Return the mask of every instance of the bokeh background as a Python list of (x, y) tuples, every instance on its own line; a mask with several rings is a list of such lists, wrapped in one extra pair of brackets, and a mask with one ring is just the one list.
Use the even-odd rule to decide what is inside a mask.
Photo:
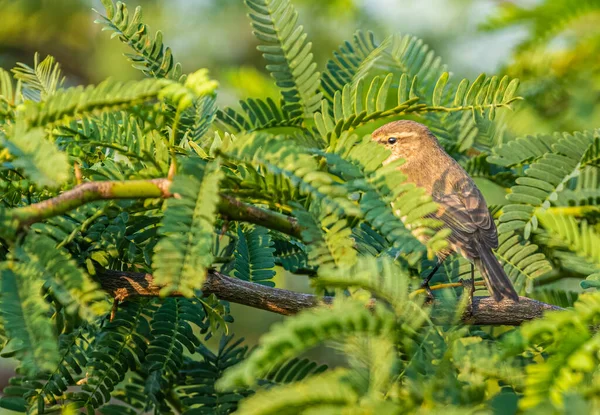
[[(394, 33), (411, 34), (419, 37), (440, 55), (455, 76), (474, 79), (479, 73), (512, 75), (522, 79), (520, 94), (526, 98), (515, 113), (503, 119), (505, 131), (496, 138), (501, 141), (523, 134), (600, 128), (600, 1), (593, 0), (293, 0), (311, 40), (317, 63), (322, 69), (334, 50), (359, 29), (373, 31), (379, 41)], [(165, 44), (171, 47), (176, 60), (182, 63), (185, 73), (205, 66), (220, 83), (218, 105), (235, 105), (241, 97), (278, 97), (278, 92), (266, 72), (246, 15), (247, 10), (242, 0), (129, 0), (127, 4), (132, 12), (136, 6), (143, 6), (144, 21), (154, 30), (162, 31)], [(34, 53), (39, 52), (42, 58), (50, 53), (59, 61), (70, 85), (96, 83), (108, 77), (126, 80), (142, 76), (122, 55), (127, 51), (125, 46), (113, 39), (93, 21), (99, 16), (92, 9), (104, 12), (100, 0), (0, 0), (0, 68), (11, 69), (18, 61), (32, 66)], [(236, 320), (231, 329), (251, 344), (281, 317), (232, 305)], [(278, 286), (301, 291), (309, 290), (307, 278), (278, 275)], [(563, 12), (586, 5), (586, 12), (574, 17)], [(494, 203), (501, 203), (503, 196), (488, 192)], [(1, 378), (6, 379), (11, 373), (7, 367)]]
[[(322, 68), (332, 51), (359, 29), (373, 31), (380, 40), (393, 33), (410, 33), (421, 38), (442, 56), (453, 72), (460, 76), (475, 76), (481, 72), (494, 72), (507, 62), (513, 48), (527, 36), (527, 30), (520, 28), (490, 32), (481, 32), (478, 27), (495, 13), (501, 1), (487, 0), (294, 0), (302, 22), (310, 36), (317, 61)], [(170, 46), (186, 72), (206, 66), (221, 83), (220, 99), (227, 104), (234, 103), (239, 96), (276, 96), (273, 84), (263, 70), (264, 66), (246, 16), (247, 10), (242, 0), (133, 0), (125, 2), (131, 11), (137, 6), (143, 6), (144, 20), (154, 30), (162, 30), (166, 44)], [(57, 58), (72, 83), (96, 83), (109, 76), (121, 79), (130, 79), (141, 76), (121, 55), (126, 48), (115, 41), (94, 22), (98, 15), (92, 10), (104, 11), (99, 0), (0, 0), (2, 23), (0, 27), (0, 67), (11, 68), (17, 62), (32, 63), (34, 51), (44, 56), (49, 53)]]

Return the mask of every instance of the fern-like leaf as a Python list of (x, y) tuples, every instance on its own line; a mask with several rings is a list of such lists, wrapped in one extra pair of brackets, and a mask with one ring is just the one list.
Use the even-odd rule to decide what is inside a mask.
[(110, 80), (104, 81), (96, 86), (80, 87), (73, 87), (57, 91), (42, 103), (27, 101), (23, 110), (18, 116), (29, 126), (52, 126), (75, 118), (102, 112), (114, 111), (133, 107), (155, 101), (159, 96), (159, 92), (164, 94), (169, 91), (166, 87), (174, 85), (171, 81), (164, 80), (147, 79), (139, 81), (121, 82)]
[(316, 268), (309, 265), (306, 250), (306, 245), (301, 242), (284, 238), (278, 238), (276, 233), (273, 237), (275, 251), (274, 254), (274, 259), (276, 264), (293, 273), (303, 272), (312, 273), (310, 274), (316, 273)]
[(104, 25), (106, 29), (114, 32), (113, 36), (118, 36), (121, 41), (133, 49), (134, 54), (125, 54), (135, 67), (148, 76), (178, 80), (182, 74), (180, 62), (175, 64), (171, 49), (163, 45), (163, 37), (162, 32), (158, 31), (153, 39), (148, 33), (150, 28), (142, 22), (142, 10), (139, 6), (135, 9), (134, 14), (130, 17), (127, 5), (119, 1), (115, 6), (112, 0), (101, 0), (107, 12), (106, 16), (101, 15), (101, 19), (96, 22)]
[(217, 120), (230, 131), (234, 133), (239, 132), (250, 132), (272, 128), (289, 127), (300, 127), (303, 121), (302, 117), (289, 112), (287, 107), (280, 108), (270, 97), (264, 100), (250, 98), (239, 102), (242, 109), (243, 113), (228, 107), (222, 110), (217, 111)]
[(516, 167), (530, 164), (536, 161), (547, 153), (552, 151), (552, 146), (562, 139), (562, 135), (558, 133), (551, 134), (529, 135), (530, 136), (520, 137), (493, 149), (492, 155), (488, 157), (487, 162), (506, 167)]
[(294, 358), (279, 366), (275, 367), (266, 375), (264, 379), (259, 380), (258, 384), (265, 386), (270, 386), (287, 384), (295, 382), (299, 382), (307, 378), (321, 373), (327, 370), (327, 365), (320, 365), (315, 362), (305, 358), (303, 359)]
[(266, 391), (260, 391), (255, 395), (243, 401), (236, 413), (246, 415), (264, 415), (285, 413), (287, 409), (292, 408), (296, 411), (303, 411), (314, 406), (336, 406), (340, 414), (342, 408), (356, 405), (358, 398), (357, 392), (343, 379), (347, 374), (347, 369), (338, 369), (313, 376), (303, 382), (280, 386)]
[(306, 41), (307, 36), (303, 31), (303, 27), (297, 24), (298, 16), (297, 12), (288, 0), (244, 0), (250, 11), (249, 15), (251, 20), (255, 35), (261, 44), (257, 47), (267, 62), (267, 69), (271, 74), (280, 90), (285, 103), (284, 108), (292, 117), (301, 116), (306, 118), (311, 117), (318, 107), (321, 97), (318, 91), (320, 74), (316, 70), (316, 66), (311, 52), (312, 44)]
[(138, 303), (128, 302), (121, 306), (114, 318), (98, 335), (95, 343), (91, 348), (91, 355), (85, 369), (86, 378), (80, 382), (82, 391), (68, 393), (67, 397), (76, 407), (84, 408), (89, 412), (99, 407), (111, 399), (111, 393), (117, 384), (123, 380), (129, 369), (135, 369), (141, 366), (147, 347), (147, 340), (150, 330), (144, 314), (154, 310), (145, 303)]
[(253, 384), (259, 379), (265, 376), (273, 368), (296, 356), (300, 353), (326, 340), (338, 338), (348, 335), (364, 334), (369, 335), (377, 335), (390, 332), (394, 325), (393, 315), (378, 305), (369, 311), (362, 302), (351, 300), (336, 300), (332, 307), (322, 307), (303, 312), (279, 324), (273, 326), (270, 332), (262, 337), (259, 347), (245, 360), (240, 364), (226, 372), (216, 385), (220, 388), (227, 389)]
[(504, 232), (499, 235), (499, 246), (496, 251), (496, 255), (503, 265), (505, 272), (512, 280), (517, 290), (521, 290), (525, 287), (530, 290), (535, 280), (547, 273), (552, 269), (550, 264), (543, 253), (539, 252), (538, 246), (523, 239), (520, 234), (512, 232)]
[(308, 211), (297, 205), (293, 212), (303, 230), (302, 231), (302, 240), (306, 243), (307, 247), (308, 263), (313, 266), (327, 268), (329, 267), (346, 269), (354, 264), (357, 259), (357, 254), (353, 246), (354, 244), (351, 235), (352, 231), (345, 219), (340, 218), (335, 214), (324, 214), (314, 207), (312, 211)]
[(243, 280), (257, 283), (272, 287), (276, 284), (271, 280), (275, 275), (274, 266), (275, 266), (273, 242), (267, 229), (259, 226), (238, 226), (238, 238), (234, 254), (235, 258), (234, 272), (234, 276)]
[(46, 279), (46, 285), (52, 294), (65, 309), (68, 314), (78, 314), (83, 318), (90, 321), (108, 312), (109, 304), (99, 285), (83, 272), (73, 261), (65, 250), (56, 248), (56, 245), (49, 237), (32, 235), (27, 238), (21, 252), (16, 254), (22, 262), (26, 262), (31, 266), (36, 267), (40, 276)]
[(68, 180), (70, 168), (66, 154), (58, 149), (55, 145), (46, 139), (44, 132), (41, 128), (37, 128), (26, 131), (21, 125), (11, 136), (7, 139), (0, 130), (0, 144), (7, 149), (13, 158), (12, 163), (15, 168), (22, 170), (24, 174), (40, 186), (58, 187)]
[(531, 232), (537, 228), (537, 218), (534, 214), (536, 208), (546, 209), (551, 206), (551, 202), (557, 199), (557, 194), (564, 189), (568, 181), (578, 175), (582, 167), (582, 158), (593, 143), (597, 133), (585, 132), (572, 135), (566, 134), (552, 145), (552, 152), (547, 153), (530, 165), (523, 175), (515, 180), (517, 184), (511, 188), (512, 192), (506, 197), (511, 203), (503, 208), (503, 213), (500, 219), (500, 224), (498, 229), (500, 233), (522, 229), (527, 240)]
[(576, 254), (577, 256), (598, 269), (600, 269), (600, 235), (593, 226), (584, 220), (578, 223), (576, 219), (571, 216), (567, 216), (545, 212), (544, 213), (538, 212), (537, 216), (544, 229), (548, 231), (550, 235), (549, 246), (559, 248), (566, 248)]
[(348, 200), (346, 188), (339, 183), (335, 177), (319, 168), (318, 162), (311, 149), (303, 148), (290, 140), (286, 140), (284, 136), (273, 136), (262, 133), (238, 138), (236, 145), (227, 154), (234, 162), (246, 161), (260, 166), (273, 174), (284, 177), (290, 181), (294, 187), (298, 189), (301, 194), (307, 195), (320, 203), (324, 210), (352, 216), (360, 215), (356, 205)]
[(34, 375), (43, 370), (53, 370), (59, 361), (58, 342), (49, 317), (49, 306), (42, 297), (42, 280), (38, 278), (36, 269), (26, 264), (13, 262), (5, 262), (0, 267), (1, 277), (0, 316), (7, 334), (15, 346), (15, 355), (20, 361), (23, 372), (29, 375)]
[(353, 82), (362, 63), (374, 61), (372, 54), (379, 47), (372, 32), (357, 31), (354, 35), (352, 41), (346, 41), (338, 50), (333, 52), (333, 58), (328, 61), (326, 65), (326, 71), (322, 74), (321, 87), (324, 96), (332, 104), (336, 91), (341, 91), (345, 85)]
[(598, 354), (600, 347), (600, 336), (591, 332), (590, 327), (596, 321), (596, 317), (600, 311), (600, 297), (598, 293), (582, 295), (575, 304), (574, 310), (548, 313), (544, 318), (525, 324), (519, 334), (522, 338), (523, 344), (529, 344), (544, 343), (546, 352), (548, 356), (543, 362), (531, 364), (526, 368), (526, 378), (523, 398), (519, 401), (519, 407), (523, 410), (530, 410), (537, 407), (547, 405), (557, 411), (563, 410), (565, 406), (565, 398), (569, 392), (585, 393), (593, 383), (596, 368), (599, 363)]
[(167, 298), (154, 314), (151, 324), (151, 338), (145, 358), (145, 364), (146, 382), (145, 393), (153, 399), (155, 403), (159, 403), (176, 379), (179, 370), (184, 362), (184, 346), (192, 354), (200, 343), (193, 331), (190, 322), (199, 327), (203, 326), (202, 318), (204, 314), (200, 305), (193, 300), (183, 299)]
[(62, 334), (59, 338), (60, 359), (56, 367), (46, 373), (41, 374), (34, 379), (30, 377), (28, 382), (22, 382), (21, 394), (27, 403), (29, 413), (33, 414), (50, 413), (63, 409), (66, 405), (66, 391), (85, 375), (83, 371), (88, 362), (88, 354), (91, 336), (95, 334), (95, 330), (93, 326), (79, 328), (68, 334)]
[(171, 293), (178, 292), (188, 297), (193, 296), (195, 291), (201, 289), (207, 270), (212, 261), (212, 252), (213, 228), (216, 217), (216, 209), (219, 198), (219, 182), (222, 176), (219, 160), (207, 163), (199, 159), (192, 158), (184, 162), (170, 190), (180, 195), (180, 199), (171, 199), (164, 217), (163, 226), (160, 230), (161, 238), (155, 249), (153, 261), (155, 283), (165, 286), (161, 290), (161, 295), (167, 296)]
[(0, 126), (14, 120), (16, 106), (21, 103), (20, 83), (15, 87), (13, 84), (13, 80), (10, 73), (1, 68), (0, 69)]
[(213, 352), (201, 344), (197, 350), (200, 360), (187, 359), (181, 372), (179, 383), (175, 390), (181, 401), (187, 409), (184, 413), (189, 415), (198, 414), (227, 414), (236, 410), (239, 401), (252, 393), (247, 389), (237, 389), (233, 391), (222, 392), (215, 389), (215, 384), (225, 370), (236, 365), (245, 358), (249, 347), (242, 345), (243, 338), (234, 340), (232, 335), (222, 337), (217, 351)]
[(32, 68), (25, 64), (21, 63), (17, 63), (17, 67), (13, 69), (14, 77), (22, 83), (22, 93), (26, 99), (36, 101), (43, 101), (48, 97), (54, 94), (57, 89), (61, 88), (65, 80), (59, 65), (52, 56), (48, 56), (40, 62), (38, 52), (34, 56), (34, 67)]

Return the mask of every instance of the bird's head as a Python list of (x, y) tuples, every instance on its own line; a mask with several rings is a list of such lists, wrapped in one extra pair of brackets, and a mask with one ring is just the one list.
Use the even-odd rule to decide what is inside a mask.
[(417, 122), (409, 120), (399, 120), (383, 125), (372, 133), (372, 140), (382, 145), (391, 150), (392, 154), (387, 161), (387, 163), (400, 158), (409, 159), (423, 152), (423, 148), (437, 144), (436, 138), (426, 126)]

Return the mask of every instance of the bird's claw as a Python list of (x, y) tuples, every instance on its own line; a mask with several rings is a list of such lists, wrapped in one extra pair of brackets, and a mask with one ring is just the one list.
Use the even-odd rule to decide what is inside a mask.
[(461, 282), (463, 286), (463, 289), (466, 290), (468, 289), (469, 296), (471, 304), (473, 304), (473, 300), (475, 289), (475, 285), (473, 280), (469, 279), (470, 280), (462, 279)]

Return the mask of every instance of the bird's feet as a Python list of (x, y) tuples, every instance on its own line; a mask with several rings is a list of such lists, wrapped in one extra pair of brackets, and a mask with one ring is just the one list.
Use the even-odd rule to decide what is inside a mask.
[(432, 302), (435, 298), (429, 284), (429, 280), (426, 280), (421, 283), (420, 288), (425, 290), (427, 294), (427, 300), (428, 302)]
[(468, 289), (468, 293), (470, 301), (471, 306), (473, 305), (473, 301), (475, 289), (475, 285), (474, 280), (470, 279), (468, 280), (466, 279), (462, 279), (461, 281), (463, 288), (463, 293), (466, 293)]

